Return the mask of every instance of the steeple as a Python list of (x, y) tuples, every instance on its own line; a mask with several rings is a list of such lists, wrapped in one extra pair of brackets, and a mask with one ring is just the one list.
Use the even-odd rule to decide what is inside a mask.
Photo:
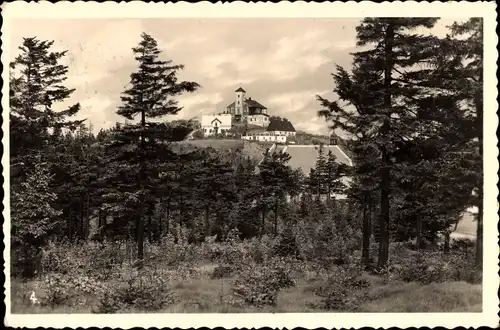
[(234, 115), (236, 116), (236, 120), (239, 121), (242, 115), (244, 115), (244, 109), (245, 95), (246, 91), (242, 88), (240, 87), (234, 92), (236, 93), (235, 98), (235, 110)]

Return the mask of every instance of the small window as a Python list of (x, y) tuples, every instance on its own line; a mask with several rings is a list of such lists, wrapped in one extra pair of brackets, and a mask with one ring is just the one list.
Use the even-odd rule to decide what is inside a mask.
[(238, 99), (237, 104), (240, 105), (240, 101)]

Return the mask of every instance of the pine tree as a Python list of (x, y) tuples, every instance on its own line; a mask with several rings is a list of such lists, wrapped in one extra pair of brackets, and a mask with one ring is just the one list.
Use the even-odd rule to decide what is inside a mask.
[(315, 173), (314, 179), (315, 177), (317, 199), (320, 200), (322, 199), (322, 196), (326, 195), (328, 191), (328, 174), (327, 161), (324, 150), (324, 145), (320, 144), (318, 147), (318, 155), (315, 168)]
[[(178, 102), (172, 98), (186, 92), (193, 92), (199, 88), (198, 83), (185, 81), (178, 82), (177, 72), (182, 69), (183, 65), (173, 65), (171, 61), (165, 61), (159, 60), (160, 51), (156, 39), (143, 32), (139, 45), (132, 50), (139, 65), (138, 71), (131, 74), (131, 86), (122, 93), (122, 104), (116, 113), (131, 121), (138, 115), (139, 119), (139, 124), (126, 124), (118, 130), (112, 148), (118, 148), (122, 151), (114, 158), (115, 162), (123, 164), (121, 174), (129, 177), (125, 181), (128, 189), (127, 198), (131, 203), (130, 205), (137, 209), (136, 236), (138, 247), (138, 259), (143, 260), (143, 248), (146, 207), (148, 200), (152, 195), (152, 182), (157, 179), (158, 171), (150, 165), (162, 149), (156, 146), (169, 140), (165, 125), (153, 122), (147, 119), (160, 118), (165, 115), (178, 113), (182, 108), (178, 106)], [(136, 174), (136, 178), (129, 178), (132, 173)]]
[[(449, 99), (441, 99), (429, 93), (428, 75), (432, 69), (423, 68), (418, 64), (424, 64), (434, 60), (438, 45), (436, 37), (413, 34), (412, 31), (420, 27), (432, 28), (436, 22), (437, 18), (365, 18), (357, 28), (357, 45), (362, 47), (374, 45), (371, 49), (354, 53), (354, 78), (341, 68), (337, 68), (337, 74), (333, 76), (337, 83), (336, 91), (341, 99), (355, 106), (355, 113), (337, 103), (318, 97), (325, 109), (323, 113), (335, 128), (342, 128), (357, 139), (369, 136), (370, 145), (376, 147), (380, 153), (379, 162), (380, 206), (379, 229), (380, 233), (378, 267), (383, 267), (387, 264), (389, 256), (390, 200), (390, 192), (392, 183), (391, 174), (394, 159), (393, 154), (405, 143), (417, 137), (424, 139), (434, 131), (433, 121), (440, 116), (445, 116), (439, 101), (447, 102)], [(366, 99), (372, 99), (371, 105)]]
[(280, 205), (287, 194), (292, 193), (292, 194), (298, 189), (298, 185), (296, 173), (286, 164), (290, 159), (290, 155), (285, 152), (271, 153), (267, 152), (263, 161), (259, 166), (259, 177), (261, 202), (262, 218), (261, 228), (264, 230), (265, 226), (264, 220), (268, 210), (273, 209), (274, 213), (274, 227), (273, 231), (274, 235), (278, 235), (278, 215)]
[(23, 38), (23, 44), (19, 47), (20, 53), (10, 65), (10, 132), (12, 175), (14, 179), (20, 165), (25, 168), (18, 173), (24, 173), (29, 165), (36, 162), (30, 156), (36, 157), (42, 149), (46, 147), (50, 141), (51, 134), (57, 134), (64, 128), (76, 129), (84, 120), (69, 120), (69, 118), (77, 114), (80, 109), (79, 102), (65, 109), (57, 109), (57, 104), (69, 98), (75, 90), (67, 88), (63, 84), (67, 78), (68, 67), (59, 63), (68, 51), (57, 52), (51, 51), (54, 41), (43, 41), (33, 38)]
[(472, 150), (478, 149), (478, 153), (474, 167), (477, 174), (475, 192), (477, 192), (473, 205), (478, 205), (476, 251), (476, 264), (477, 268), (482, 268), (483, 240), (483, 187), (484, 183), (483, 168), (483, 77), (483, 45), (484, 41), (483, 32), (483, 18), (471, 18), (465, 22), (455, 23), (450, 27), (451, 34), (442, 45), (442, 56), (439, 63), (442, 78), (438, 81), (449, 89), (466, 104), (465, 115), (468, 120), (467, 125), (461, 128), (463, 132), (468, 132), (472, 145)]

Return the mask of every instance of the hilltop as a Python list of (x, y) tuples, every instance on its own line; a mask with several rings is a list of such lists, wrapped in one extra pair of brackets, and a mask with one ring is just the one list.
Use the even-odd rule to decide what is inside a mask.
[(240, 152), (254, 160), (259, 161), (266, 149), (267, 145), (238, 139), (203, 139), (199, 140), (186, 140), (179, 143), (186, 145), (192, 146), (200, 148), (205, 148), (210, 147), (216, 150), (229, 150), (233, 152)]

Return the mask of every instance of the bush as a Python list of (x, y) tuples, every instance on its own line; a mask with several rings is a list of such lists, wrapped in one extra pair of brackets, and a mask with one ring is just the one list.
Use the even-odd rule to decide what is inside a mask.
[(299, 257), (299, 249), (293, 229), (289, 226), (287, 226), (279, 238), (278, 244), (274, 248), (274, 254), (278, 256), (287, 257), (292, 257), (296, 258)]
[(481, 282), (480, 272), (475, 269), (474, 264), (473, 255), (461, 253), (451, 253), (447, 255), (440, 252), (435, 252), (426, 251), (419, 252), (398, 261), (393, 267), (393, 271), (397, 278), (406, 282), (419, 282), (425, 284), (436, 282), (455, 281), (464, 281), (474, 283)]
[(279, 291), (286, 288), (295, 286), (295, 281), (291, 276), (292, 270), (289, 263), (283, 258), (274, 258), (265, 260), (262, 264), (250, 265), (243, 270), (233, 284), (233, 294), (238, 298), (242, 300), (247, 304), (259, 307), (267, 305), (273, 306), (277, 306), (278, 295)]
[(235, 271), (234, 267), (233, 266), (223, 265), (218, 265), (213, 271), (212, 275), (211, 276), (212, 279), (218, 279), (230, 277)]
[(112, 275), (114, 267), (122, 264), (125, 258), (121, 251), (120, 246), (123, 244), (119, 242), (103, 242), (87, 242), (82, 244), (58, 243), (51, 242), (41, 250), (41, 269), (42, 273), (51, 273), (68, 274), (83, 273), (87, 275), (104, 281), (109, 279)]
[(85, 304), (85, 296), (100, 294), (106, 292), (106, 287), (99, 281), (94, 278), (80, 274), (74, 275), (58, 274), (56, 273), (47, 275), (44, 280), (41, 287), (45, 294), (45, 299), (42, 299), (42, 304), (51, 306), (52, 307), (59, 305), (66, 305)]
[(253, 238), (245, 242), (246, 248), (249, 254), (249, 256), (255, 263), (260, 263), (274, 255), (275, 248), (278, 243), (278, 239), (264, 235), (259, 238)]
[(368, 288), (370, 287), (370, 283), (361, 277), (363, 270), (361, 266), (353, 265), (337, 266), (332, 273), (330, 273), (326, 281), (318, 286), (315, 291), (316, 295), (323, 297), (320, 307), (327, 310), (344, 311), (356, 311), (364, 300), (368, 298)]
[(144, 311), (157, 311), (176, 302), (177, 298), (174, 292), (165, 284), (164, 276), (152, 272), (146, 269), (140, 271), (128, 269), (128, 279), (111, 286), (104, 292), (99, 297), (97, 308), (92, 312), (97, 313), (115, 313), (120, 310), (124, 310), (132, 308)]

